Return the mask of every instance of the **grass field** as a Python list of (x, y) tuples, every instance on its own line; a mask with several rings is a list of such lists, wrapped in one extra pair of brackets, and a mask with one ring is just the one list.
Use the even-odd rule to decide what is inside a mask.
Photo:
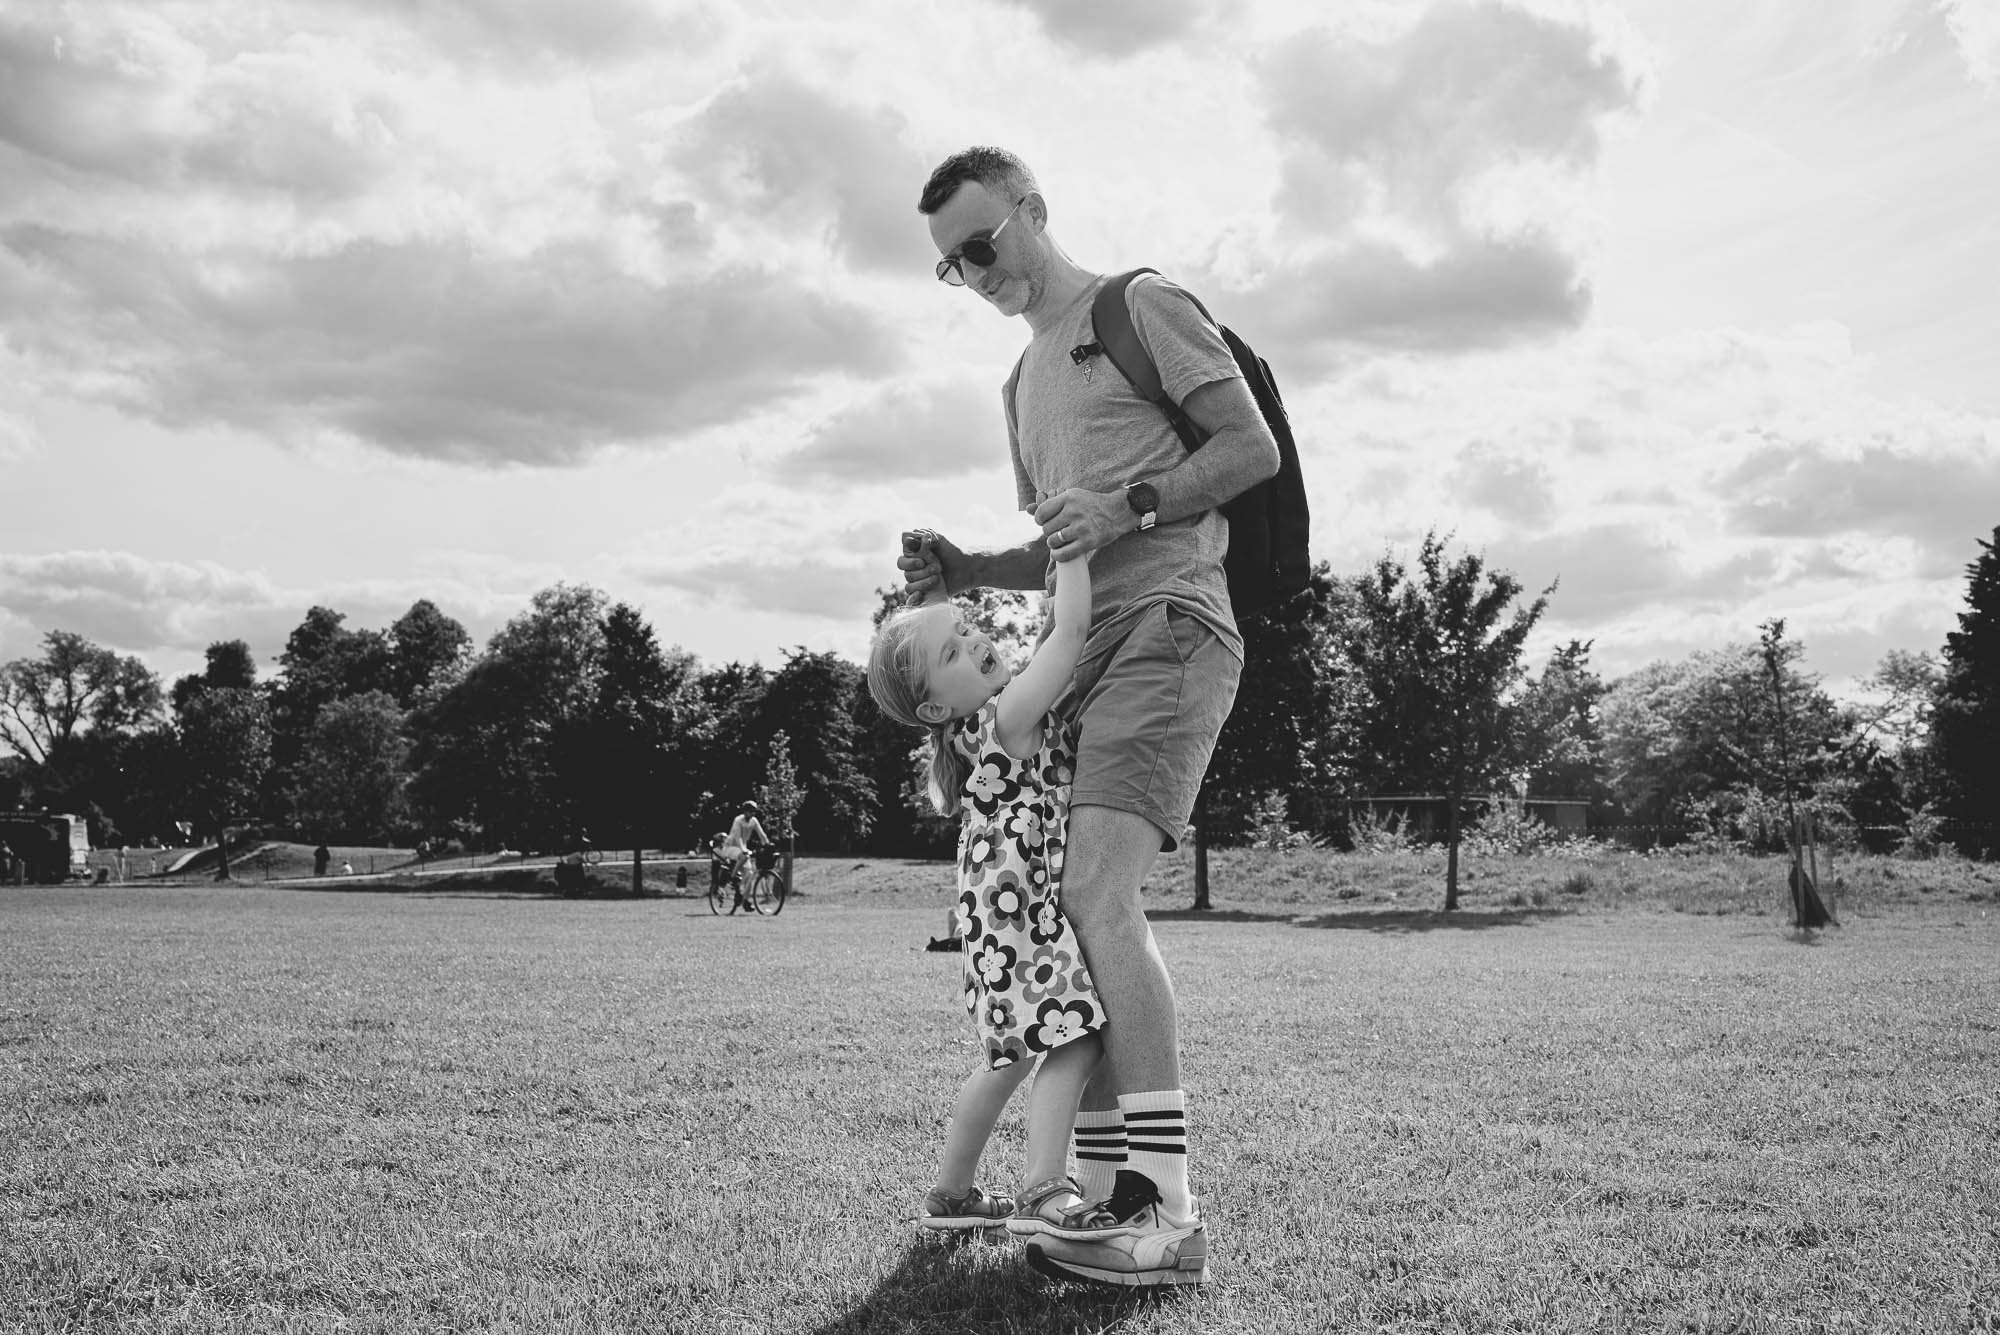
[[(781, 918), (714, 918), (693, 898), (556, 900), (528, 874), (355, 889), (252, 884), (10, 890), (0, 903), (0, 1331), (306, 1331), (1023, 1332), (2000, 1330), (2000, 868), (1863, 862), (1842, 870), (1842, 928), (1806, 939), (1784, 925), (1781, 865), (1770, 860), (1605, 858), (1474, 864), (1464, 913), (1441, 917), (1435, 860), (1223, 853), (1215, 862), (1216, 912), (1188, 913), (1185, 857), (1155, 878), (1156, 929), (1182, 989), (1197, 1182), (1212, 1226), (1211, 1284), (1154, 1301), (1042, 1281), (1007, 1243), (941, 1246), (907, 1227), (931, 1171), (949, 1097), (973, 1057), (950, 957), (921, 952), (944, 908), (942, 865), (809, 861)], [(1011, 1117), (990, 1158), (990, 1178), (1010, 1182), (1023, 1150)]]

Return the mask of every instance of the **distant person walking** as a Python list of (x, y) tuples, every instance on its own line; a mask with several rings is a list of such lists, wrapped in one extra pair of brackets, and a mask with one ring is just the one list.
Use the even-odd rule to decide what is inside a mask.
[[(1088, 563), (1074, 560), (1059, 569), (1049, 632), (1026, 668), (1015, 676), (987, 637), (970, 630), (949, 601), (904, 609), (883, 622), (872, 645), (868, 673), (871, 693), (886, 715), (930, 731), (933, 749), (930, 796), (940, 813), (961, 812), (957, 935), (962, 941), (964, 999), (984, 1049), (984, 1063), (960, 1087), (935, 1184), (925, 1199), (919, 1226), (942, 1230), (977, 1229), (1004, 1222), (1011, 1233), (1089, 1241), (1138, 1231), (1084, 1196), (1066, 1171), (1067, 1146), (1084, 1086), (1101, 1060), (1104, 1014), (1059, 902), (1072, 756), (1063, 721), (1051, 709), (1068, 688), (1090, 619)], [(990, 1193), (976, 1181), (979, 1160), (1005, 1105), (1039, 1058), (1028, 1114), (1028, 1165), (1019, 1199)]]
[(313, 854), (314, 868), (314, 876), (319, 877), (325, 876), (332, 857), (330, 849), (323, 843), (316, 847)]

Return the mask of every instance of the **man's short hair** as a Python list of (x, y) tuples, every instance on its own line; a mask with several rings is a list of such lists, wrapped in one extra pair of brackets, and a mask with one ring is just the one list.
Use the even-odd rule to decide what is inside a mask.
[(920, 214), (930, 216), (941, 210), (964, 184), (976, 181), (995, 194), (1017, 199), (1039, 188), (1032, 172), (1020, 158), (1003, 149), (989, 146), (975, 146), (953, 154), (935, 169), (924, 187), (917, 205)]

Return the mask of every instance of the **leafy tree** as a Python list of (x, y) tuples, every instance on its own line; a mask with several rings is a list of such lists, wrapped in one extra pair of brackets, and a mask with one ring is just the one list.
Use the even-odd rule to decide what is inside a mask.
[[(1783, 728), (1796, 737), (1793, 783), (1833, 800), (1838, 786), (1833, 781), (1853, 729), (1817, 680), (1798, 666), (1804, 650), (1777, 625), (1766, 627), (1764, 645), (1732, 644), (1716, 651), (1699, 651), (1683, 661), (1654, 663), (1610, 685), (1600, 708), (1607, 783), (1627, 815), (1665, 827), (1696, 819), (1723, 826), (1773, 847), (1782, 847), (1780, 763)], [(1779, 691), (1774, 692), (1767, 656), (1777, 655)], [(1788, 715), (1778, 713), (1780, 692)]]
[(696, 735), (702, 712), (694, 658), (679, 649), (663, 653), (650, 625), (630, 605), (619, 603), (604, 618), (604, 661), (596, 698), (590, 712), (588, 749), (595, 762), (584, 769), (585, 806), (638, 850), (651, 836), (664, 846), (687, 843), (688, 774), (680, 753), (683, 742)]
[(1228, 844), (1246, 839), (1278, 804), (1289, 822), (1322, 837), (1344, 834), (1355, 765), (1354, 742), (1367, 697), (1365, 684), (1340, 644), (1353, 612), (1354, 592), (1323, 563), (1314, 571), (1308, 593), (1269, 613), (1241, 621), (1245, 651), (1243, 671), (1233, 710), (1219, 737), (1204, 780), (1199, 814), (1203, 836)]
[(1513, 768), (1527, 779), (1527, 792), (1537, 796), (1598, 801), (1609, 797), (1603, 778), (1603, 738), (1598, 709), (1609, 687), (1588, 665), (1593, 642), (1573, 640), (1553, 651), (1540, 674), (1528, 682), (1517, 703), (1518, 730)]
[(222, 851), (218, 879), (228, 879), (226, 825), (253, 812), (270, 765), (272, 735), (270, 706), (261, 692), (251, 688), (227, 687), (206, 690), (189, 702), (179, 721), (187, 791), (199, 828), (214, 832)]
[(248, 644), (240, 639), (210, 643), (205, 653), (206, 665), (203, 672), (182, 677), (175, 682), (171, 692), (171, 706), (176, 715), (182, 713), (188, 700), (198, 693), (211, 687), (232, 688), (251, 688), (256, 686), (256, 665)]
[(564, 833), (587, 823), (592, 716), (605, 668), (605, 594), (588, 586), (559, 584), (534, 594), (530, 608), (500, 629), (462, 677), (421, 707), (414, 718), (412, 798), (426, 824), (454, 828), (466, 837), (500, 841), (525, 848), (554, 848)]
[(771, 677), (763, 695), (754, 734), (761, 737), (760, 756), (771, 756), (779, 731), (790, 737), (791, 758), (801, 776), (804, 795), (796, 820), (797, 838), (810, 846), (848, 851), (867, 835), (873, 818), (874, 793), (863, 772), (859, 750), (860, 731), (855, 719), (857, 696), (867, 693), (863, 670), (832, 653), (812, 653), (801, 647), (787, 653), (787, 663)]
[(15, 660), (0, 667), (0, 742), (35, 764), (46, 764), (58, 749), (87, 727), (108, 732), (129, 732), (158, 717), (163, 699), (158, 679), (138, 658), (121, 656), (70, 631), (52, 631), (45, 634), (42, 656)]
[(2000, 808), (2000, 527), (1995, 528), (1992, 541), (1980, 540), (1981, 555), (1967, 566), (1966, 609), (1958, 614), (1958, 630), (1948, 633), (1943, 656), (1943, 673), (1931, 722), (1930, 761), (1943, 794), (1943, 807), (1952, 841), (1964, 851), (1987, 857), (2000, 850), (2000, 830), (1995, 824)]
[(698, 830), (716, 831), (726, 827), (741, 801), (762, 781), (764, 760), (770, 735), (762, 716), (763, 701), (772, 676), (761, 664), (732, 662), (702, 672), (697, 679), (697, 688), (708, 725), (702, 738), (688, 749), (694, 758), (695, 784), (694, 819)]
[(463, 667), (471, 649), (471, 639), (463, 625), (440, 610), (431, 600), (423, 599), (413, 604), (409, 610), (391, 626), (388, 635), (391, 685), (397, 702), (407, 710), (433, 685), (452, 679)]
[(316, 839), (346, 842), (387, 842), (405, 818), (408, 740), (404, 728), (404, 712), (387, 692), (373, 691), (328, 702), (316, 716), (294, 775), (293, 808), (297, 822)]
[(1490, 788), (1501, 775), (1511, 752), (1513, 717), (1506, 697), (1521, 675), (1520, 657), (1526, 639), (1546, 607), (1548, 590), (1530, 604), (1511, 608), (1523, 588), (1511, 574), (1487, 571), (1482, 558), (1470, 553), (1447, 563), (1444, 542), (1432, 532), (1421, 543), (1415, 575), (1388, 555), (1355, 584), (1360, 628), (1348, 649), (1372, 700), (1359, 738), (1362, 775), (1379, 791), (1439, 792), (1446, 798), (1447, 874), (1445, 910), (1457, 908), (1458, 850), (1462, 803), (1467, 796)]

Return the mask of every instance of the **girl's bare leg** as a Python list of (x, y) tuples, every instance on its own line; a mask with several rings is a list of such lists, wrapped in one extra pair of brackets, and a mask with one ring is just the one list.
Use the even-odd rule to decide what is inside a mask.
[(967, 1077), (960, 1089), (949, 1124), (936, 1185), (946, 1195), (958, 1195), (975, 1182), (979, 1161), (1008, 1099), (1032, 1070), (1034, 1062), (1021, 1060), (997, 1069), (982, 1066)]
[(1091, 1033), (1058, 1047), (1044, 1056), (1030, 1095), (1028, 1119), (1028, 1162), (1023, 1185), (1037, 1184), (1056, 1177), (1066, 1176), (1070, 1136), (1081, 1096), (1102, 1058), (1103, 1046), (1098, 1033)]

